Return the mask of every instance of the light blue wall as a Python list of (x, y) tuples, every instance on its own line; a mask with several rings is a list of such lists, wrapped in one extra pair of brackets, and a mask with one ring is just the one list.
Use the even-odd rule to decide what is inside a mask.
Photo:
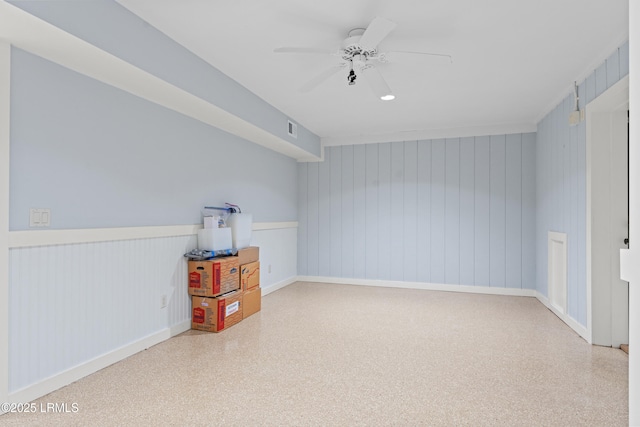
[[(298, 139), (291, 138), (287, 132), (287, 116), (224, 74), (112, 0), (95, 0), (87, 1), (65, 0), (47, 1), (9, 1), (14, 5), (126, 61), (218, 106), (231, 113), (246, 120), (318, 157), (321, 155), (320, 138), (298, 123)], [(211, 43), (224, 43), (219, 40)]]
[(11, 62), (10, 230), (28, 230), (29, 207), (51, 208), (52, 229), (189, 224), (201, 223), (200, 209), (205, 205), (235, 202), (246, 211), (254, 214), (254, 221), (295, 221), (297, 217), (296, 194), (296, 161), (264, 148), (20, 50), (13, 48)]
[(298, 270), (300, 275), (399, 281), (535, 289), (535, 133), (333, 147), (325, 148), (325, 162), (298, 164), (299, 237)]
[[(567, 302), (568, 314), (585, 327), (587, 322), (586, 289), (586, 120), (575, 126), (569, 126), (568, 117), (574, 106), (573, 93), (569, 95), (537, 125), (536, 166), (537, 189), (536, 202), (537, 232), (537, 280), (536, 289), (542, 294), (548, 297), (547, 274), (547, 231), (567, 233), (568, 265), (568, 287)], [(613, 52), (605, 62), (579, 84), (580, 109), (629, 73), (629, 44), (625, 43)]]

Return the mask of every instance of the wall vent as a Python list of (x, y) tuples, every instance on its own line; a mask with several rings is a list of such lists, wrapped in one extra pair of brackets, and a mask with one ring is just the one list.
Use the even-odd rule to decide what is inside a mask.
[(297, 138), (297, 124), (293, 123), (292, 121), (288, 120), (288, 134), (294, 138)]

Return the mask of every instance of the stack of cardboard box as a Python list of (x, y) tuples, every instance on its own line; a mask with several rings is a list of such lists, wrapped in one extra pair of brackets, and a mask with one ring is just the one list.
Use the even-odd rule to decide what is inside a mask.
[(214, 332), (219, 332), (230, 327), (260, 310), (261, 306), (260, 274), (259, 263), (259, 247), (249, 247), (239, 250), (236, 256), (224, 257), (203, 261), (189, 261), (189, 291), (192, 301), (192, 329)]

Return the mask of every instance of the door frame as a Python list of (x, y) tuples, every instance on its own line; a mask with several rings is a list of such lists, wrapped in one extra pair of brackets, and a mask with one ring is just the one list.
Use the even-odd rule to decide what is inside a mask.
[[(8, 43), (0, 42), (0, 402), (9, 402), (9, 307), (8, 303), (9, 295), (9, 189), (10, 145), (10, 65), (11, 47)], [(4, 413), (0, 409), (0, 414)]]
[[(630, 106), (629, 153), (630, 164), (629, 173), (629, 188), (630, 218), (640, 218), (640, 167), (635, 165), (640, 165), (640, 23), (640, 1), (629, 1), (629, 46)], [(628, 271), (630, 312), (629, 327), (630, 340), (629, 345), (631, 350), (629, 356), (629, 375), (628, 379), (629, 387), (629, 425), (640, 425), (640, 406), (636, 403), (640, 401), (640, 257), (639, 244), (634, 245), (633, 241), (640, 242), (640, 228), (635, 220), (630, 222), (630, 250), (623, 251), (627, 259), (631, 261), (631, 267)]]
[[(612, 184), (612, 144), (622, 144), (623, 139), (615, 137), (617, 128), (620, 124), (620, 114), (623, 109), (625, 117), (629, 102), (629, 76), (627, 75), (586, 106), (586, 237), (587, 337), (589, 343), (606, 346), (619, 345), (619, 339), (614, 339), (612, 315), (612, 304), (615, 299), (611, 278), (614, 272), (619, 271), (619, 248), (614, 254), (610, 243), (613, 219), (610, 208)], [(626, 147), (626, 120), (624, 143)]]

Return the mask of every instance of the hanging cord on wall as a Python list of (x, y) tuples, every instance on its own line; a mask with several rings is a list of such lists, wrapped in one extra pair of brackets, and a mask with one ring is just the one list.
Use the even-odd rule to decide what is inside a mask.
[(569, 118), (569, 125), (573, 126), (579, 124), (583, 119), (583, 112), (580, 111), (579, 106), (579, 99), (578, 87), (577, 82), (574, 81), (574, 110), (570, 113)]

